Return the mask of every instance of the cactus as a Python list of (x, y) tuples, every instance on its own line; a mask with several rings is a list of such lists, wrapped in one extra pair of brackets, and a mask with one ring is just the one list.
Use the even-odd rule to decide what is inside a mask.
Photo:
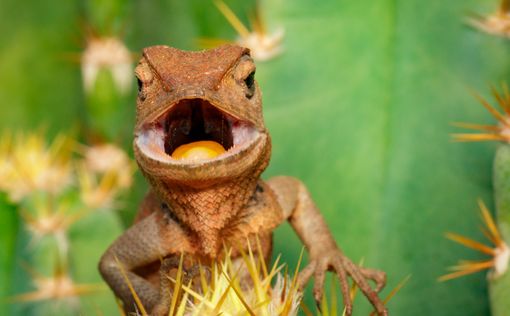
[(26, 314), (49, 315), (57, 312), (61, 315), (87, 314), (95, 312), (94, 305), (101, 306), (102, 311), (109, 314), (114, 312), (116, 308), (94, 268), (102, 252), (106, 240), (112, 241), (121, 231), (119, 219), (113, 211), (120, 192), (130, 186), (133, 167), (132, 163), (121, 150), (111, 145), (88, 147), (74, 145), (84, 158), (72, 158), (72, 142), (63, 137), (58, 137), (47, 147), (41, 134), (30, 134), (4, 135), (0, 141), (3, 145), (0, 151), (1, 161), (0, 190), (7, 193), (8, 201), (16, 206), (7, 211), (20, 216), (19, 241), (11, 250), (18, 265), (10, 270), (11, 274), (5, 278), (5, 285), (12, 285), (7, 301), (11, 303), (8, 314)]
[[(492, 106), (489, 102), (479, 96), (476, 97), (498, 122), (496, 126), (488, 125), (459, 123), (458, 126), (480, 131), (474, 134), (458, 134), (453, 136), (460, 141), (499, 141), (503, 142), (496, 151), (493, 166), (493, 176), (494, 196), (496, 208), (496, 220), (488, 219), (488, 211), (482, 209), (487, 227), (484, 233), (496, 247), (483, 250), (484, 246), (477, 246), (469, 240), (454, 238), (453, 239), (469, 247), (477, 249), (492, 256), (490, 260), (483, 262), (478, 262), (479, 267), (485, 266), (491, 269), (487, 276), (489, 285), (490, 303), (492, 316), (507, 315), (510, 309), (510, 305), (507, 298), (510, 294), (510, 275), (508, 268), (510, 261), (510, 226), (510, 176), (509, 172), (510, 162), (510, 137), (508, 132), (510, 128), (509, 118), (510, 112), (510, 94), (508, 86), (503, 84), (503, 93), (499, 93), (496, 89), (492, 87), (492, 93), (501, 111)], [(500, 0), (498, 8), (495, 13), (470, 19), (472, 25), (489, 34), (506, 38), (510, 37), (510, 0)], [(458, 271), (444, 277), (447, 278), (473, 272), (480, 269), (470, 271), (465, 269), (474, 267), (470, 262), (457, 266)]]
[[(494, 190), (496, 207), (497, 211), (496, 215), (498, 226), (501, 232), (502, 238), (507, 245), (510, 245), (510, 145), (505, 144), (498, 147), (494, 162)], [(507, 315), (510, 308), (510, 303), (508, 300), (510, 293), (510, 274), (508, 268), (510, 257), (510, 250), (506, 246), (506, 252), (499, 253), (499, 257), (500, 273), (489, 276), (489, 288), (492, 314), (496, 316), (500, 316)]]
[(449, 233), (447, 237), (470, 248), (475, 249), (492, 257), (488, 260), (460, 262), (457, 266), (453, 267), (454, 272), (444, 276), (440, 279), (446, 280), (486, 269), (490, 269), (488, 276), (491, 309), (492, 315), (507, 315), (510, 307), (507, 298), (510, 293), (510, 274), (507, 269), (510, 262), (509, 234), (510, 214), (510, 180), (509, 176), (510, 160), (510, 146), (508, 145), (510, 138), (508, 131), (510, 127), (509, 119), (510, 107), (510, 93), (506, 84), (503, 87), (503, 93), (499, 93), (494, 87), (492, 93), (501, 111), (497, 109), (480, 96), (476, 97), (497, 121), (497, 125), (486, 125), (466, 123), (456, 123), (458, 126), (478, 131), (478, 133), (453, 134), (454, 138), (459, 141), (499, 141), (503, 142), (496, 151), (493, 166), (493, 177), (494, 195), (496, 207), (496, 217), (494, 221), (485, 205), (480, 203), (483, 218), (485, 223), (484, 234), (494, 246), (490, 247), (462, 236)]

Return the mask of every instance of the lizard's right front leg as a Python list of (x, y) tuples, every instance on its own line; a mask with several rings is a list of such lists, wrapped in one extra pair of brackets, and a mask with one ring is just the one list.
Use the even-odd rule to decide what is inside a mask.
[(159, 261), (169, 254), (176, 254), (190, 251), (190, 244), (181, 227), (167, 216), (159, 212), (155, 212), (134, 225), (126, 231), (110, 246), (100, 260), (99, 269), (103, 278), (118, 297), (123, 301), (126, 312), (136, 311), (137, 307), (134, 298), (122, 273), (121, 266), (124, 271), (147, 312), (151, 312), (154, 307), (160, 303), (160, 291), (148, 281), (133, 272), (137, 268)]

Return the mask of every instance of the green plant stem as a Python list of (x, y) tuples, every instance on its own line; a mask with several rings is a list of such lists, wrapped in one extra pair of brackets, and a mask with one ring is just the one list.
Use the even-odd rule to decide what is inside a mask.
[[(510, 244), (510, 145), (506, 144), (499, 147), (496, 153), (494, 164), (494, 185), (496, 209), (496, 221), (503, 239), (507, 245)], [(510, 302), (507, 297), (510, 297), (510, 274), (507, 270), (503, 275), (496, 277), (489, 276), (489, 284), (490, 300), (492, 315), (497, 316), (507, 315), (510, 308)]]

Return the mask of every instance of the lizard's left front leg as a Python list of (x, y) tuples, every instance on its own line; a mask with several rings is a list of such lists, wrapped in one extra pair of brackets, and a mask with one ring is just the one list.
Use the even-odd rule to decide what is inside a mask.
[[(388, 315), (387, 310), (377, 294), (385, 285), (386, 277), (384, 272), (360, 267), (356, 265), (346, 256), (342, 252), (335, 242), (323, 218), (319, 212), (305, 186), (294, 177), (274, 177), (267, 182), (276, 195), (284, 214), (309, 251), (310, 263), (299, 275), (300, 285), (302, 289), (313, 274), (315, 279), (314, 290), (314, 298), (319, 304), (323, 294), (325, 272), (332, 269), (338, 274), (347, 315), (352, 315), (352, 304), (349, 293), (349, 286), (347, 275), (351, 277), (372, 304), (379, 315)], [(375, 290), (370, 287), (367, 279), (375, 280), (376, 284)]]
[(160, 290), (145, 279), (135, 273), (135, 269), (160, 260), (170, 254), (178, 254), (187, 251), (191, 248), (186, 236), (176, 223), (155, 212), (134, 225), (122, 234), (108, 249), (100, 260), (99, 269), (103, 278), (122, 301), (127, 312), (136, 312), (136, 304), (125, 277), (127, 277), (137, 295), (149, 313), (157, 306), (166, 307), (165, 297), (161, 295)]

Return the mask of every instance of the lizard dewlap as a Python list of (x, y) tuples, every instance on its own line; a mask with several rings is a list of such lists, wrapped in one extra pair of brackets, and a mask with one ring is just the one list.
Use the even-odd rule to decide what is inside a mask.
[(182, 145), (175, 149), (171, 156), (175, 159), (197, 160), (201, 160), (214, 158), (221, 154), (225, 152), (224, 147), (220, 144), (216, 142), (212, 141), (198, 141)]

